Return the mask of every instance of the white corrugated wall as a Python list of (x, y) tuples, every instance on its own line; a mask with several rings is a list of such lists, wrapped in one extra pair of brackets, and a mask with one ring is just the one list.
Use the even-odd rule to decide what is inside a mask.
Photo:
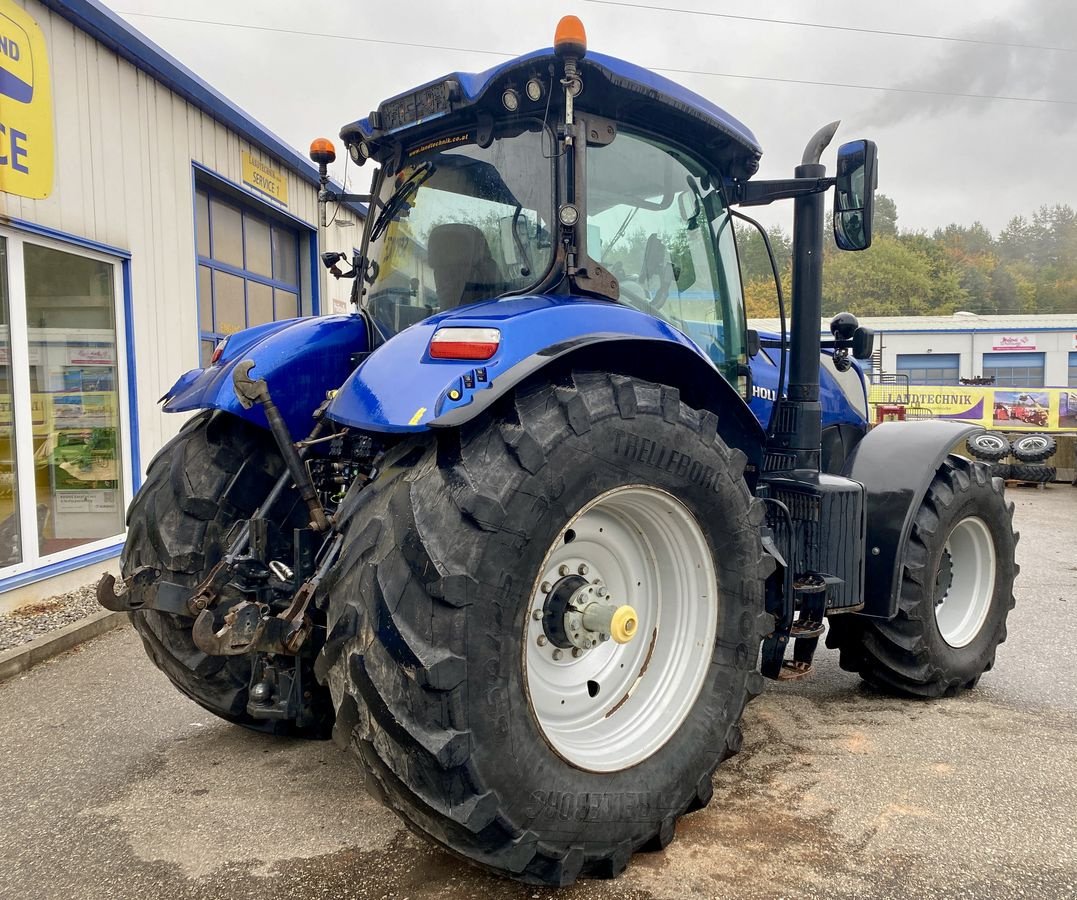
[[(242, 182), (242, 150), (264, 159), (286, 174), (289, 214), (313, 226), (317, 221), (317, 190), (307, 181), (85, 34), (69, 22), (34, 1), (21, 3), (42, 28), (48, 48), (54, 107), (55, 178), (50, 197), (35, 201), (0, 192), (0, 214), (130, 251), (138, 393), (139, 443), (143, 468), (158, 448), (179, 429), (185, 416), (161, 414), (156, 402), (181, 373), (198, 365), (199, 349), (196, 291), (192, 164), (197, 163), (238, 185)], [(337, 282), (319, 265), (313, 275), (319, 279), (322, 312), (345, 311), (350, 282)], [(320, 233), (319, 248), (349, 251), (358, 240), (359, 226), (341, 228), (336, 223)], [(356, 221), (350, 211), (340, 209), (336, 222)]]

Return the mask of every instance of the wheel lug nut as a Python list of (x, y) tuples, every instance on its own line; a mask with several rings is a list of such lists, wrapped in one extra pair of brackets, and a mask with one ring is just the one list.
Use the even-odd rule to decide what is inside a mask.
[(540, 609), (535, 609), (532, 614), (533, 619), (537, 621), (541, 620), (543, 616), (543, 611)]
[(577, 647), (572, 649), (572, 655), (574, 658), (578, 658), (583, 655), (584, 651), (580, 648)]
[(597, 592), (599, 597), (604, 597), (608, 596), (608, 589), (603, 586), (599, 586)]
[(570, 571), (569, 566), (563, 563), (558, 570), (559, 575), (563, 576), (567, 576)]
[(547, 581), (542, 582), (540, 589), (542, 593), (548, 594), (552, 589), (552, 585)]
[(559, 660), (562, 658), (563, 654), (562, 650), (558, 649), (555, 649), (552, 654), (554, 660)]
[(544, 634), (537, 637), (537, 644), (541, 647), (547, 645), (547, 638)]
[(578, 567), (578, 574), (581, 576), (585, 576), (589, 573), (589, 568), (586, 564), (582, 563)]

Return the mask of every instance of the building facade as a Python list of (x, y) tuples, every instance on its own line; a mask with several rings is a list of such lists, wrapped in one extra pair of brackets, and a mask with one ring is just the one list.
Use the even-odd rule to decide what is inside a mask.
[(186, 417), (163, 414), (156, 403), (180, 374), (205, 362), (222, 336), (274, 319), (347, 311), (348, 284), (329, 278), (318, 257), (322, 250), (348, 250), (358, 242), (360, 208), (340, 208), (328, 229), (319, 226), (317, 171), (310, 162), (95, 0), (0, 0), (0, 596), (31, 582), (77, 570), (88, 581), (93, 568), (113, 564), (124, 539), (124, 513), (153, 454), (178, 430)]
[(958, 385), (962, 379), (993, 378), (995, 387), (1007, 388), (1077, 387), (1077, 315), (1008, 316), (959, 313), (952, 316), (942, 316), (865, 319), (862, 323), (877, 331), (875, 369), (907, 376), (911, 385)]
[[(910, 385), (957, 386), (965, 379), (994, 379), (993, 385), (1003, 388), (1077, 387), (1077, 315), (1051, 315), (1017, 316), (958, 313), (948, 316), (894, 317), (863, 317), (859, 323), (875, 331), (875, 354), (865, 368), (872, 372), (904, 376)], [(752, 327), (775, 332), (779, 330), (778, 319), (761, 319), (751, 322)], [(828, 320), (823, 320), (820, 333), (829, 338)]]

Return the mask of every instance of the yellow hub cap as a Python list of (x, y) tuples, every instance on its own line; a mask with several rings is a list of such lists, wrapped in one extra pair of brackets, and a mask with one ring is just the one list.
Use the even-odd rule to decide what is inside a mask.
[(614, 611), (610, 625), (610, 636), (617, 644), (626, 644), (635, 636), (638, 626), (638, 616), (633, 607), (628, 605), (622, 605)]

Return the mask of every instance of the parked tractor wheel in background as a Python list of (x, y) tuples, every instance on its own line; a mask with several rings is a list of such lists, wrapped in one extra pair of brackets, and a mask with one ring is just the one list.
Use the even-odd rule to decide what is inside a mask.
[(898, 612), (892, 620), (868, 620), (845, 616), (832, 619), (827, 644), (841, 649), (840, 667), (857, 672), (870, 684), (900, 693), (925, 697), (951, 696), (976, 684), (982, 674), (993, 666), (997, 646), (1005, 639), (1007, 614), (1014, 604), (1012, 586), (1018, 567), (1013, 558), (1017, 535), (1012, 530), (1013, 505), (1004, 501), (1002, 481), (990, 477), (988, 467), (952, 456), (941, 466), (915, 517), (903, 557)]
[[(194, 417), (151, 461), (145, 481), (130, 508), (128, 536), (121, 559), (122, 574), (129, 576), (145, 565), (161, 571), (164, 580), (194, 589), (221, 558), (234, 525), (250, 516), (283, 469), (283, 464), (269, 434), (225, 413), (207, 412)], [(251, 729), (273, 733), (296, 733), (288, 720), (254, 719), (247, 712), (252, 656), (211, 656), (198, 649), (192, 638), (193, 618), (148, 609), (131, 612), (131, 620), (153, 662), (181, 692), (215, 715)], [(312, 736), (327, 733), (332, 721), (327, 692), (309, 680), (321, 698), (321, 722), (301, 732)], [(282, 499), (282, 522), (297, 528), (305, 524), (299, 504)]]
[(1011, 464), (1010, 469), (1009, 479), (1021, 482), (1039, 484), (1051, 483), (1056, 479), (1057, 471), (1056, 467), (1039, 464)]
[(995, 432), (985, 431), (970, 436), (966, 441), (966, 448), (972, 456), (978, 459), (990, 462), (1000, 461), (1009, 455), (1011, 451), (1011, 444), (1005, 435)]
[(1057, 448), (1056, 441), (1052, 436), (1044, 434), (1032, 434), (1018, 437), (1011, 442), (1011, 452), (1019, 460), (1024, 463), (1036, 463), (1045, 461), (1055, 453)]
[(329, 636), (317, 667), (337, 705), (336, 737), (357, 752), (372, 787), (410, 826), (474, 863), (533, 884), (564, 885), (583, 875), (612, 877), (623, 870), (636, 849), (666, 846), (681, 815), (708, 804), (715, 766), (740, 748), (739, 722), (745, 702), (763, 686), (756, 669), (760, 639), (774, 624), (763, 608), (763, 582), (774, 562), (760, 550), (762, 507), (743, 482), (744, 457), (717, 438), (715, 417), (681, 404), (677, 390), (624, 377), (587, 373), (524, 390), (461, 431), (407, 439), (384, 463), (381, 476), (340, 508), (347, 544), (323, 586), (329, 599)]

